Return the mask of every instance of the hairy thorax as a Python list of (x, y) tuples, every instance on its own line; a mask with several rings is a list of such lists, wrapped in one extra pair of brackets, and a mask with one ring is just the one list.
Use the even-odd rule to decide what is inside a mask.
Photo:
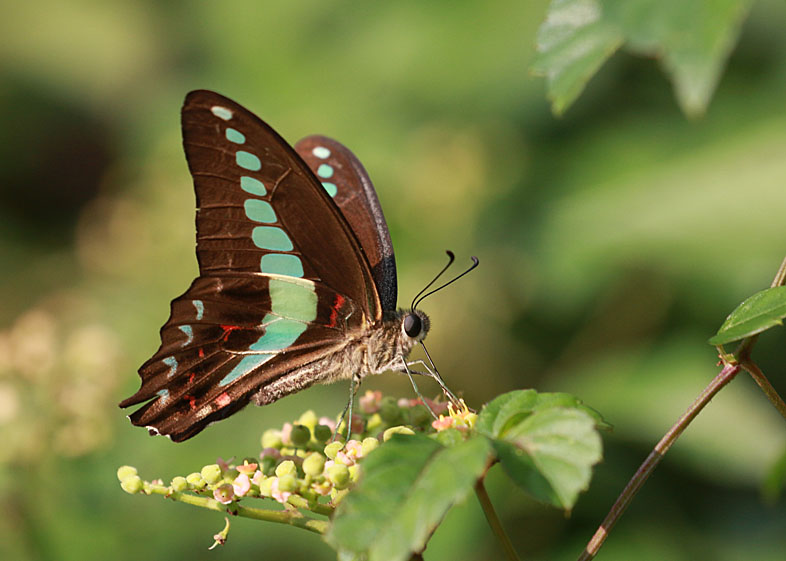
[[(403, 371), (405, 361), (415, 345), (424, 338), (429, 326), (428, 318), (421, 311), (399, 310), (382, 319), (380, 324), (375, 325), (353, 336), (349, 336), (344, 344), (334, 351), (318, 360), (303, 366), (272, 381), (251, 399), (260, 406), (271, 403), (287, 395), (306, 388), (316, 383), (329, 383), (352, 378), (361, 379), (369, 375), (382, 373), (388, 370)], [(409, 336), (404, 327), (406, 317), (415, 313), (424, 327), (416, 337)]]

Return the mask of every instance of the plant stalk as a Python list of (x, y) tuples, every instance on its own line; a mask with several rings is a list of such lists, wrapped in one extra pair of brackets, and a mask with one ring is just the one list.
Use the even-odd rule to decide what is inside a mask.
[(505, 553), (506, 557), (510, 561), (521, 561), (517, 554), (495, 511), (484, 485), (484, 475), (475, 482), (475, 492), (489, 524), (493, 532), (499, 541)]
[(158, 494), (163, 495), (170, 499), (194, 506), (248, 518), (290, 525), (311, 531), (320, 534), (325, 534), (329, 522), (306, 517), (299, 511), (295, 509), (279, 510), (271, 510), (239, 505), (225, 505), (214, 499), (204, 496), (200, 496), (185, 492), (172, 492), (168, 486), (160, 485), (146, 485), (145, 489), (148, 494)]
[(637, 493), (652, 473), (667, 451), (693, 420), (718, 392), (736, 376), (742, 368), (739, 364), (728, 363), (703, 391), (658, 443), (638, 469), (621, 493), (608, 514), (578, 559), (580, 561), (588, 561), (595, 556), (611, 530)]
[(786, 418), (786, 404), (766, 377), (756, 364), (748, 360), (744, 360), (740, 362), (740, 366), (747, 371), (765, 394), (770, 401), (783, 417)]

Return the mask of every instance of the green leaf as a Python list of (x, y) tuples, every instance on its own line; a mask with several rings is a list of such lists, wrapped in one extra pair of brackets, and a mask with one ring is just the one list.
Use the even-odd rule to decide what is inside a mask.
[(715, 335), (708, 340), (709, 344), (716, 346), (725, 344), (757, 334), (775, 326), (782, 325), (782, 320), (786, 315), (786, 286), (779, 286), (766, 289), (755, 294), (745, 300), (728, 316)]
[(530, 69), (536, 74), (546, 76), (548, 84), (548, 97), (552, 103), (552, 110), (557, 114), (561, 114), (572, 104), (601, 65), (623, 44), (624, 36), (622, 30), (604, 17), (598, 0), (553, 0), (545, 21), (539, 29), (536, 40), (537, 54)]
[(683, 111), (690, 116), (703, 114), (717, 85), (724, 64), (739, 34), (741, 25), (750, 5), (750, 0), (698, 0), (687, 2), (680, 0), (553, 0), (545, 21), (539, 30), (537, 40), (538, 53), (532, 67), (534, 72), (547, 76), (553, 111), (559, 115), (575, 100), (602, 63), (624, 44), (639, 55), (658, 58), (673, 82), (677, 99)]
[(591, 478), (591, 468), (602, 458), (602, 442), (596, 430), (599, 421), (605, 425), (599, 415), (569, 394), (555, 393), (539, 394), (533, 390), (519, 390), (502, 395), (486, 405), (480, 413), (476, 427), (478, 431), (492, 438), (502, 467), (519, 486), (536, 498), (561, 508), (572, 509), (581, 491), (586, 489)]
[(465, 498), (485, 469), (491, 451), (489, 442), (485, 438), (475, 437), (447, 449), (432, 439), (421, 435), (403, 436), (396, 435), (368, 456), (362, 464), (363, 476), (359, 484), (341, 503), (325, 539), (347, 559), (354, 559), (352, 555), (367, 554), (369, 561), (395, 561), (408, 559), (411, 553), (422, 551), (430, 536), (452, 505)]
[(504, 438), (493, 441), (502, 466), (514, 482), (536, 498), (561, 508), (572, 509), (580, 492), (587, 489), (591, 478), (592, 466), (602, 460), (602, 442), (594, 426), (594, 420), (586, 413), (577, 409), (553, 408), (534, 413), (516, 426), (507, 431)]
[(492, 438), (496, 438), (502, 436), (508, 428), (515, 425), (533, 412), (553, 407), (563, 407), (580, 409), (595, 419), (596, 427), (608, 431), (612, 426), (605, 422), (599, 412), (584, 404), (581, 400), (570, 394), (558, 392), (552, 393), (539, 393), (532, 389), (527, 390), (516, 390), (499, 396), (484, 406), (479, 416), (476, 426), (476, 430)]

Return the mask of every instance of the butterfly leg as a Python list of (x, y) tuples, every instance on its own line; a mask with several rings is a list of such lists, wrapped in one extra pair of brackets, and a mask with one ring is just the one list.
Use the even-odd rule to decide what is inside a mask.
[[(412, 376), (413, 373), (420, 374), (424, 373), (409, 370), (409, 363), (402, 357), (401, 361), (405, 372), (407, 375), (416, 394), (421, 401), (426, 407), (435, 419), (439, 418), (437, 414), (433, 411), (425, 397), (421, 393), (417, 385)], [(414, 364), (421, 361), (416, 361)]]
[(408, 362), (407, 366), (421, 365), (425, 368), (426, 372), (423, 372), (414, 370), (410, 370), (411, 373), (430, 377), (436, 381), (444, 393), (456, 407), (460, 407), (460, 401), (447, 386), (437, 371), (431, 368), (422, 360), (415, 360), (417, 361)]

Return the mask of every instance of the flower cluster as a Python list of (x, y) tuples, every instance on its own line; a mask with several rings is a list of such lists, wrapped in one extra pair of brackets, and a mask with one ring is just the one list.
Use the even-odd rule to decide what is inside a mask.
[(439, 432), (451, 428), (456, 429), (466, 434), (473, 428), (478, 417), (477, 414), (470, 410), (462, 398), (459, 407), (454, 407), (452, 403), (448, 403), (447, 407), (449, 415), (446, 417), (440, 413), (439, 418), (432, 422), (432, 427)]
[(306, 411), (294, 423), (286, 423), (279, 429), (266, 429), (261, 438), (261, 451), (258, 456), (237, 462), (220, 460), (191, 474), (173, 478), (167, 487), (160, 481), (144, 482), (134, 467), (122, 466), (117, 474), (123, 489), (129, 493), (158, 493), (170, 496), (183, 492), (210, 497), (224, 505), (232, 505), (245, 498), (269, 498), (285, 505), (292, 505), (324, 514), (336, 506), (360, 477), (362, 459), (395, 434), (428, 433), (447, 446), (463, 440), (474, 424), (476, 417), (464, 404), (458, 409), (443, 403), (429, 402), (427, 409), (420, 400), (385, 398), (379, 391), (367, 391), (359, 400), (359, 411), (353, 412), (351, 438), (346, 442), (336, 439), (336, 435), (346, 433), (346, 422), (337, 427), (333, 419), (318, 416), (312, 411)]

